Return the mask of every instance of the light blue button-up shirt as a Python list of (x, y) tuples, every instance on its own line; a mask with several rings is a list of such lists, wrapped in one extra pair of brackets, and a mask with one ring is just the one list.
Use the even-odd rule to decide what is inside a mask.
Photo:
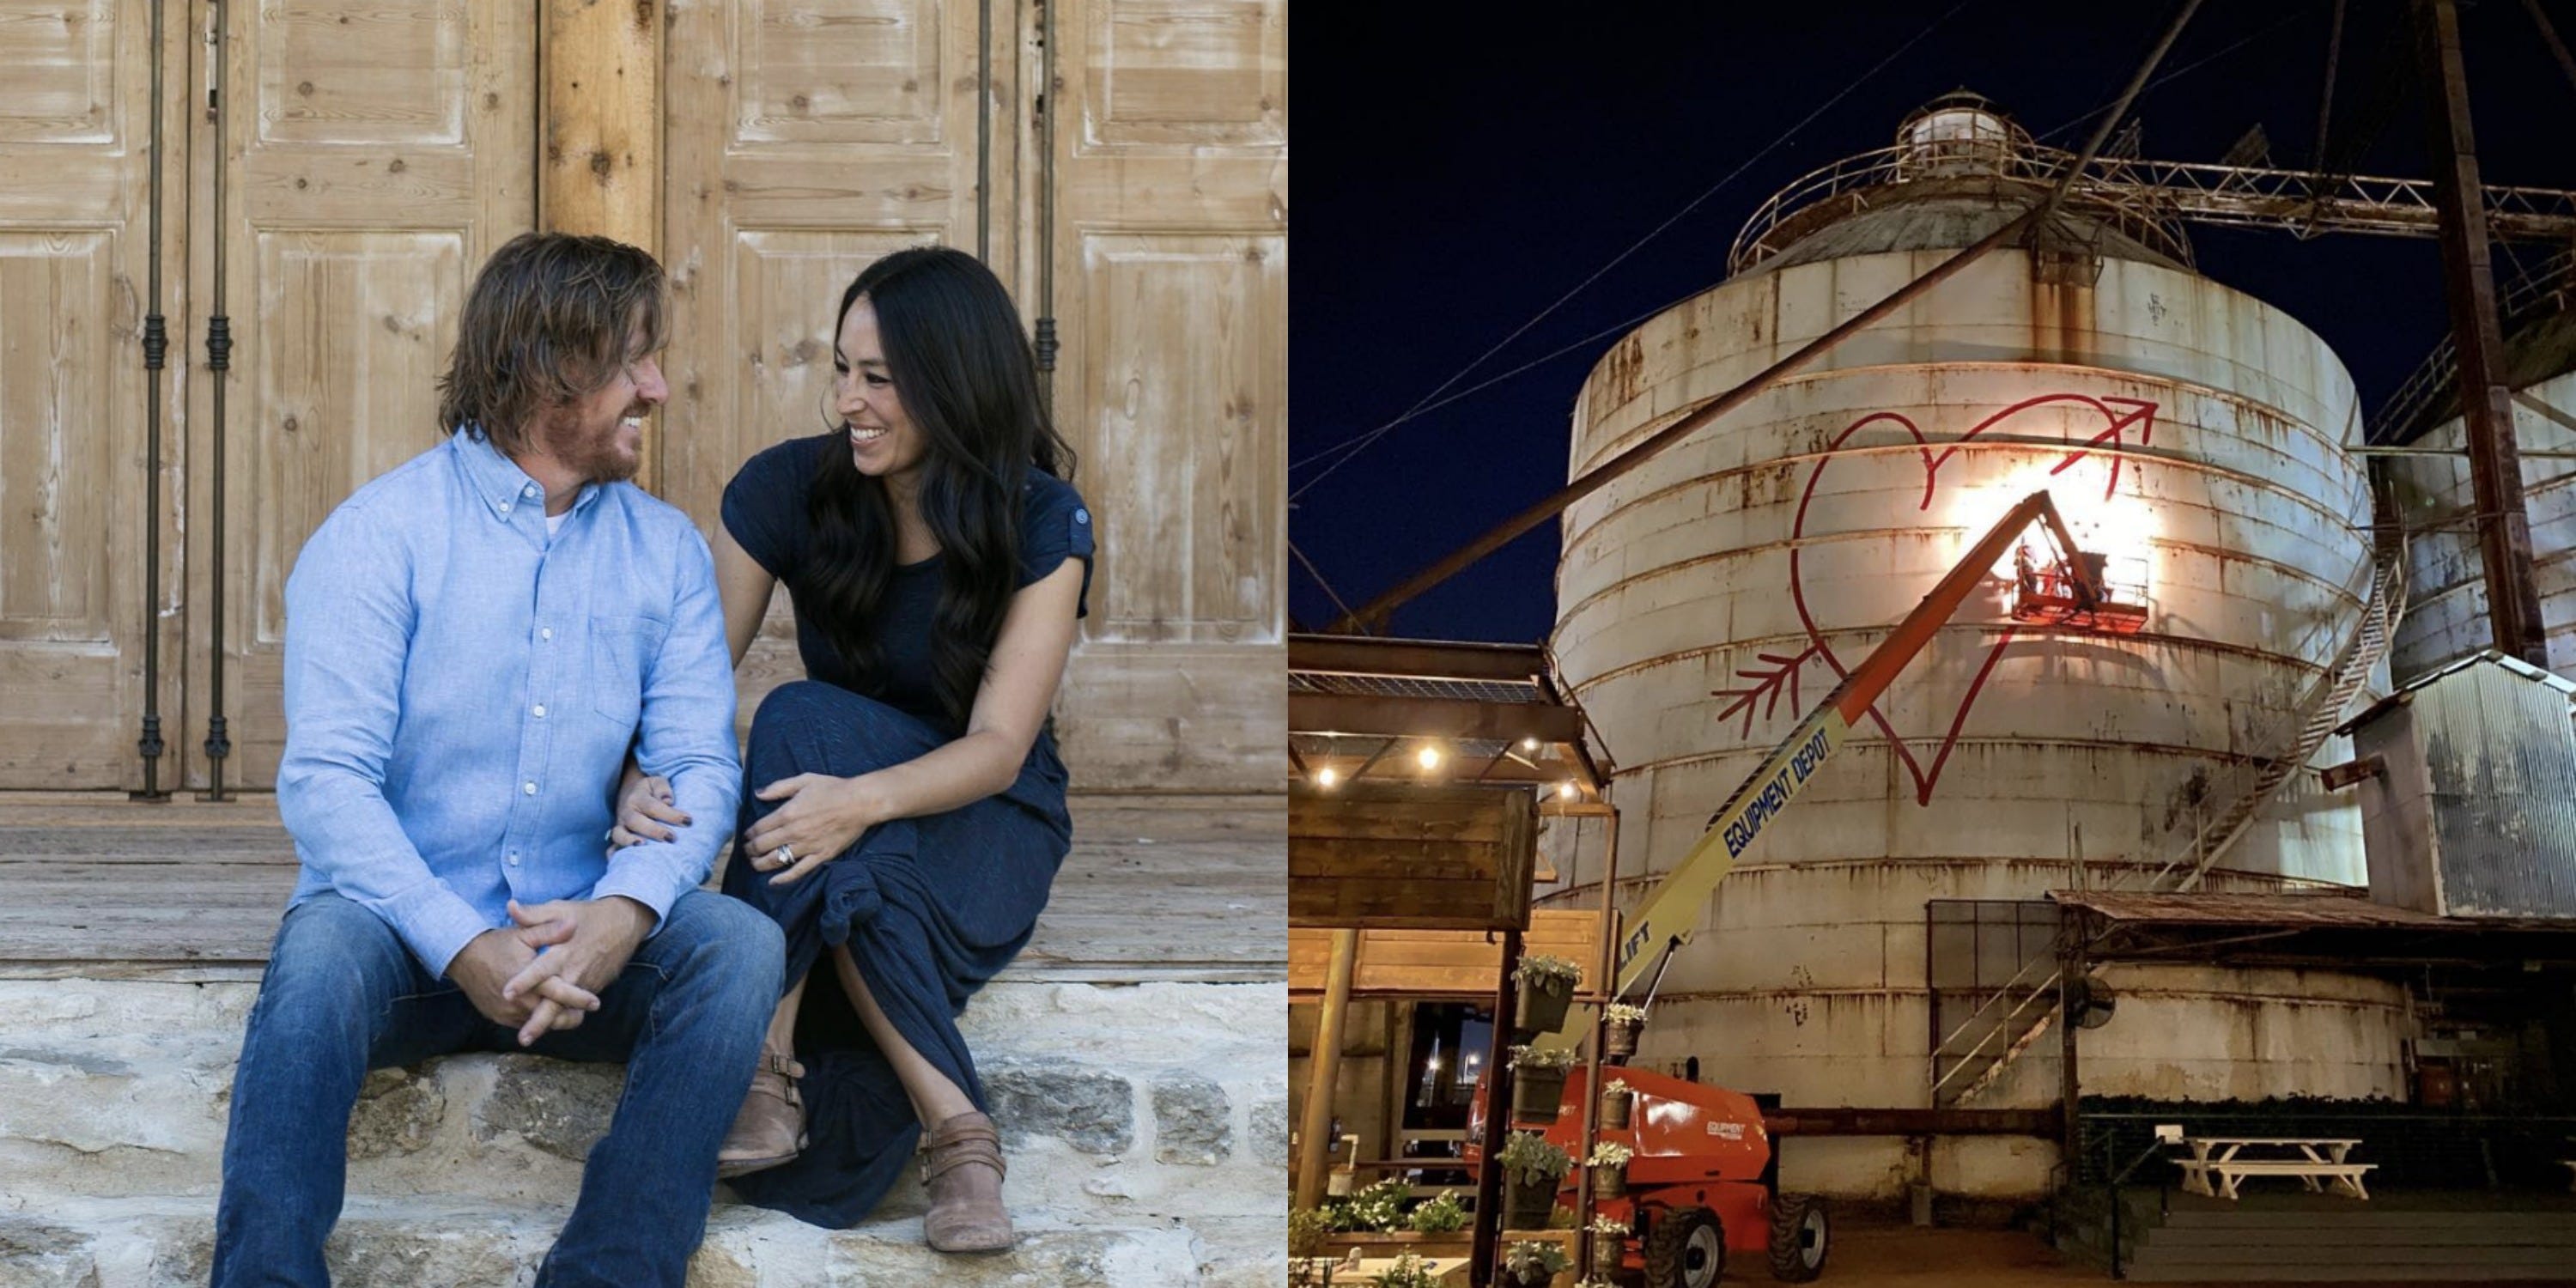
[[(708, 546), (685, 514), (626, 483), (582, 487), (558, 531), (549, 534), (542, 487), (490, 444), (461, 434), (358, 489), (303, 546), (287, 586), (284, 694), (287, 734), (276, 792), (303, 869), (292, 902), (334, 890), (384, 917), (434, 975), (480, 932), (510, 925), (505, 903), (627, 895), (662, 916), (681, 894), (704, 880), (740, 800), (733, 676)], [(604, 857), (615, 789), (630, 744), (646, 771), (665, 776), (694, 826)]]

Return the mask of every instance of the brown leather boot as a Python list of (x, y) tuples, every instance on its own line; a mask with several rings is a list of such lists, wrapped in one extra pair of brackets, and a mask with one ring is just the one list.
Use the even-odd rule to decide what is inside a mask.
[(803, 1105), (794, 1080), (803, 1077), (806, 1070), (786, 1053), (764, 1049), (744, 1102), (718, 1154), (718, 1177), (732, 1177), (777, 1166), (793, 1160), (806, 1144)]
[(1005, 1168), (993, 1120), (981, 1112), (970, 1112), (950, 1117), (926, 1133), (922, 1144), (928, 1155), (922, 1172), (931, 1202), (925, 1221), (925, 1237), (932, 1249), (949, 1253), (988, 1253), (1009, 1250), (1015, 1235), (1000, 1197)]

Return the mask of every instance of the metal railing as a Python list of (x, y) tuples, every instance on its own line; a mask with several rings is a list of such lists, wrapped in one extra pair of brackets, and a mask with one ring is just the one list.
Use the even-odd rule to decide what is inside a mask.
[[(2455, 336), (2446, 332), (2408, 378), (2369, 421), (2363, 437), (2365, 443), (2387, 443), (2408, 429), (2441, 398), (2457, 388), (2458, 360)], [(2499, 304), (2500, 325), (2508, 330), (2528, 318), (2565, 309), (2576, 296), (2576, 248), (2561, 251), (2521, 273), (2505, 289)]]
[[(2334, 231), (2400, 236), (2435, 236), (2440, 228), (2434, 181), (2100, 156), (2075, 178), (2068, 201), (2122, 233), (2187, 265), (2192, 261), (2182, 222), (2283, 228), (2303, 237)], [(1888, 188), (1931, 180), (1983, 180), (2012, 185), (2052, 184), (2077, 159), (2074, 153), (2016, 140), (1974, 140), (1935, 145), (1903, 143), (1847, 157), (1802, 176), (1765, 201), (1740, 231), (1729, 253), (1729, 274), (1740, 274), (1787, 247), (1783, 229), (1801, 231), (1812, 222), (1793, 218), (1826, 202), (1867, 210)], [(2576, 191), (2488, 184), (2483, 188), (2490, 234), (2498, 239), (2576, 242)]]

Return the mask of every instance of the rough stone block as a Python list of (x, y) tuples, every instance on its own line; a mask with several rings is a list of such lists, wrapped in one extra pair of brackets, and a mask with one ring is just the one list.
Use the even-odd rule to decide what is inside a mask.
[(1253, 1159), (1264, 1165), (1282, 1167), (1287, 1166), (1288, 1138), (1288, 1106), (1285, 1098), (1258, 1101), (1250, 1109), (1250, 1139)]
[(99, 1281), (88, 1239), (76, 1231), (23, 1218), (0, 1217), (0, 1288), (97, 1288)]
[(1196, 1288), (1201, 1279), (1185, 1233), (1086, 1229), (1024, 1230), (1012, 1251), (991, 1256), (960, 1258), (936, 1253), (918, 1241), (917, 1230), (835, 1235), (826, 1264), (828, 1283), (930, 1283), (1017, 1288), (1021, 1285), (1067, 1286)]
[(144, 1281), (153, 1288), (180, 1288), (187, 1285), (203, 1285), (210, 1282), (213, 1250), (213, 1218), (210, 1210), (202, 1218), (155, 1224), (151, 1229), (153, 1249)]
[(1161, 1162), (1211, 1166), (1226, 1159), (1232, 1151), (1231, 1103), (1222, 1088), (1212, 1080), (1190, 1073), (1167, 1073), (1157, 1078), (1150, 1091), (1156, 1126), (1156, 1160)]
[(473, 1115), (476, 1138), (488, 1142), (505, 1132), (515, 1133), (533, 1147), (565, 1159), (580, 1161), (607, 1130), (624, 1084), (624, 1066), (603, 1064), (577, 1064), (529, 1056), (510, 1056), (499, 1061), (495, 1086)]
[(1008, 1140), (1014, 1136), (1054, 1136), (1089, 1154), (1123, 1155), (1133, 1143), (1134, 1104), (1131, 1084), (1124, 1078), (1068, 1060), (1041, 1058), (998, 1063), (981, 1071), (995, 1119)]
[(381, 1220), (344, 1220), (334, 1231), (325, 1251), (335, 1284), (364, 1284), (372, 1288), (453, 1288), (458, 1285), (512, 1285), (521, 1281), (523, 1264), (543, 1248), (520, 1248), (515, 1229), (497, 1222), (462, 1220), (455, 1223), (397, 1218)]
[[(562, 1216), (549, 1211), (535, 1222), (492, 1208), (443, 1208), (436, 1205), (364, 1204), (345, 1209), (324, 1250), (333, 1283), (381, 1288), (517, 1288), (528, 1283)], [(210, 1210), (201, 1216), (137, 1221), (109, 1219), (102, 1223), (128, 1234), (147, 1233), (153, 1248), (141, 1283), (152, 1288), (202, 1288), (211, 1278), (214, 1224)]]
[(398, 1069), (384, 1069), (370, 1073), (352, 1115), (347, 1147), (349, 1159), (360, 1160), (414, 1153), (424, 1147), (436, 1132), (446, 1112), (446, 1099), (435, 1076)]

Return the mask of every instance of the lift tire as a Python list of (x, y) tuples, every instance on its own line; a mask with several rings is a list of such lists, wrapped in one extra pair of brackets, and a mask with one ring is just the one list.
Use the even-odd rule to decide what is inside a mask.
[(1783, 1282), (1802, 1283), (1814, 1280), (1822, 1273), (1828, 1252), (1829, 1220), (1824, 1200), (1815, 1195), (1775, 1194), (1772, 1205), (1769, 1258), (1773, 1278)]
[(1654, 1224), (1641, 1249), (1647, 1288), (1716, 1288), (1723, 1276), (1726, 1245), (1721, 1223), (1715, 1214), (1702, 1208), (1672, 1209)]

